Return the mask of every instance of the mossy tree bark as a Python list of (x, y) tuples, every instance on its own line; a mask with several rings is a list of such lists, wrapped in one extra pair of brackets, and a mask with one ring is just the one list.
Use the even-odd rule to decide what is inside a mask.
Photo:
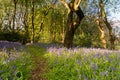
[[(81, 21), (84, 17), (84, 15), (79, 5), (80, 5), (81, 0), (70, 0), (72, 1), (68, 3), (64, 0), (61, 0), (62, 4), (68, 9), (68, 13), (67, 26), (65, 37), (64, 42), (64, 46), (68, 48), (72, 47), (73, 42), (74, 34), (79, 25), (80, 25)], [(73, 18), (74, 12), (76, 15), (76, 19)]]

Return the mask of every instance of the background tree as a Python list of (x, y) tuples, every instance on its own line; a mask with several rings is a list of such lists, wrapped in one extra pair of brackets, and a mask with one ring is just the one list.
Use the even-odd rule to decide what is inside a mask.
[[(111, 1), (116, 4), (117, 1), (111, 0), (109, 1), (107, 0), (100, 2), (100, 0), (50, 0), (34, 0), (34, 4), (33, 5), (33, 0), (0, 0), (0, 12), (1, 10), (0, 17), (0, 40), (14, 41), (18, 41), (24, 44), (30, 42), (36, 42), (55, 43), (61, 43), (65, 45), (68, 48), (75, 44), (75, 45), (79, 46), (90, 47), (102, 47), (107, 48), (110, 44), (113, 45), (114, 43), (114, 34), (112, 33), (117, 33), (116, 36), (118, 36), (118, 29), (113, 31), (113, 29), (112, 29), (114, 25), (109, 24), (110, 20), (111, 22), (116, 23), (112, 21), (114, 18), (109, 18), (111, 12), (116, 13), (114, 12), (118, 12), (118, 8), (114, 10), (114, 9), (109, 6), (115, 7), (116, 5), (111, 4)], [(111, 50), (115, 47), (111, 46)], [(107, 27), (108, 25), (112, 27)], [(102, 4), (103, 6), (100, 5)]]

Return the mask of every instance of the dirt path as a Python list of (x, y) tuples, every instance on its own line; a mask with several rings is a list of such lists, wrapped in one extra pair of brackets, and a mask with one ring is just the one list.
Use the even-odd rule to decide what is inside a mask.
[(47, 72), (46, 65), (46, 60), (43, 56), (44, 54), (44, 50), (42, 50), (38, 47), (35, 48), (30, 46), (29, 48), (28, 48), (32, 56), (33, 62), (33, 69), (31, 74), (32, 74), (29, 80), (47, 80), (44, 76), (43, 74), (46, 72)]
[(46, 80), (43, 76), (43, 75), (46, 71), (45, 67), (46, 65), (46, 60), (44, 59), (39, 59), (39, 57), (38, 56), (34, 56), (35, 66), (35, 67), (32, 72), (32, 76), (30, 80)]

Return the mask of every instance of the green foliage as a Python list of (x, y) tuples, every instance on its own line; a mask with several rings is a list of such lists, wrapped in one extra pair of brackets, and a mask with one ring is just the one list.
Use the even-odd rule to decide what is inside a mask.
[(24, 35), (17, 32), (0, 32), (0, 40), (11, 41), (24, 43), (24, 41), (27, 41), (28, 37), (26, 38)]
[(117, 43), (116, 46), (116, 50), (120, 50), (120, 43)]
[(74, 39), (74, 44), (81, 46), (88, 47), (101, 47), (101, 42), (100, 38), (101, 32), (99, 30), (94, 18), (87, 16), (89, 17), (85, 17), (82, 22), (78, 29), (77, 29)]
[[(35, 37), (34, 35), (35, 41), (36, 42), (58, 42), (60, 43), (64, 41), (65, 34), (67, 21), (67, 9), (61, 4), (59, 0), (35, 0), (34, 20), (34, 29)], [(0, 0), (0, 22), (0, 40), (17, 41), (24, 43), (24, 44), (30, 42), (32, 33), (31, 11), (31, 1), (29, 0), (17, 0), (16, 10), (15, 15), (15, 29), (11, 29), (13, 28), (13, 23), (14, 7), (15, 7), (13, 2), (15, 1), (13, 0)], [(87, 18), (80, 23), (82, 23), (79, 28), (76, 32), (75, 38), (73, 43), (77, 45), (91, 47), (101, 47), (101, 43), (98, 37), (99, 37), (100, 33), (96, 26), (97, 26), (93, 19), (89, 19)], [(99, 12), (98, 8), (99, 8), (98, 4), (98, 0), (82, 0), (81, 5), (81, 7), (83, 11), (86, 16), (95, 16), (94, 19), (98, 16), (98, 12)], [(115, 4), (118, 4), (116, 0), (114, 1), (113, 0), (109, 1), (107, 0), (107, 4), (105, 4), (106, 10), (110, 10), (108, 8), (112, 7), (111, 6), (110, 2), (114, 2), (114, 4), (113, 6), (115, 6)], [(15, 33), (12, 33), (12, 31), (15, 31)], [(56, 4), (53, 3), (56, 1)], [(68, 0), (68, 2), (70, 1), (72, 0)]]

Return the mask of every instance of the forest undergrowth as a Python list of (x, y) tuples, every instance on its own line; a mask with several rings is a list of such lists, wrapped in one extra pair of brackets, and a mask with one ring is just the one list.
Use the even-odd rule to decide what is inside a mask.
[[(119, 73), (120, 67), (120, 50), (116, 50), (112, 51), (111, 50), (96, 48), (84, 48), (76, 47), (68, 49), (58, 44), (41, 44), (43, 43), (32, 44), (24, 46), (19, 43), (7, 42), (2, 42), (3, 45), (0, 45), (0, 80), (119, 80), (120, 78), (120, 71)], [(12, 43), (12, 47), (11, 45)], [(4, 48), (3, 46), (4, 44)]]

